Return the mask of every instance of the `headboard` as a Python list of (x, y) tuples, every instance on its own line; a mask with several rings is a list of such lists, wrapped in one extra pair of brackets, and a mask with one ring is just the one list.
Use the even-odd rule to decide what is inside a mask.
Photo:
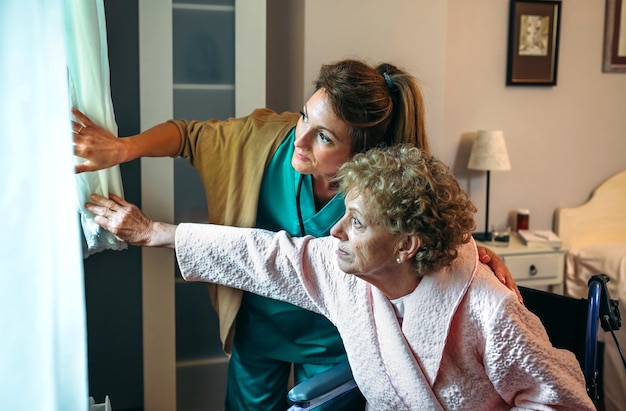
[[(564, 277), (566, 294), (572, 297), (583, 298), (587, 296), (589, 278), (593, 275), (602, 273), (608, 275), (611, 280), (608, 286), (612, 299), (618, 299), (622, 318), (622, 328), (615, 332), (617, 341), (622, 348), (626, 348), (626, 310), (626, 170), (613, 176), (602, 183), (593, 191), (588, 201), (580, 206), (572, 208), (560, 208), (556, 210), (555, 221), (555, 229), (567, 248), (565, 263), (565, 273)], [(604, 401), (606, 410), (622, 410), (626, 399), (626, 370), (623, 365), (618, 348), (608, 333), (600, 332), (598, 338), (606, 342), (603, 360)]]
[(626, 239), (626, 171), (622, 171), (603, 182), (593, 191), (588, 201), (580, 206), (572, 208), (557, 208), (555, 216), (555, 230), (566, 246), (570, 247), (574, 245), (586, 245), (595, 241), (610, 241), (622, 239)]

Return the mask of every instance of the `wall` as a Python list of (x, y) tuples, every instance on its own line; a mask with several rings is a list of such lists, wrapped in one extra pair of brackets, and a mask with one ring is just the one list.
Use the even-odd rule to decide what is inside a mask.
[(304, 37), (304, 96), (310, 95), (310, 84), (322, 63), (351, 56), (362, 57), (374, 62), (389, 60), (415, 74), (421, 81), (426, 96), (428, 129), (434, 152), (451, 167), (463, 186), (469, 190), (480, 211), (476, 215), (478, 227), (484, 227), (485, 173), (467, 171), (466, 166), (473, 133), (480, 128), (504, 130), (512, 166), (512, 171), (492, 173), (491, 185), (490, 222), (506, 221), (509, 212), (521, 207), (531, 209), (531, 228), (551, 228), (555, 207), (575, 206), (585, 201), (592, 189), (611, 175), (626, 168), (626, 115), (626, 73), (601, 73), (604, 14), (604, 1), (563, 1), (557, 87), (505, 87), (509, 2), (501, 0), (450, 0), (446, 2), (426, 0), (396, 0), (383, 3), (371, 0), (317, 0), (305, 2)]
[[(124, 251), (104, 251), (84, 259), (85, 292), (87, 320), (89, 392), (98, 403), (103, 403), (105, 395), (109, 395), (113, 409), (119, 411), (141, 410), (143, 405), (142, 306), (141, 283), (141, 248), (130, 247)], [(138, 38), (137, 25), (138, 13), (137, 0), (105, 0), (112, 98), (120, 136), (132, 135), (139, 132)], [(141, 206), (140, 189), (139, 160), (120, 165), (125, 196), (128, 201)]]
[[(562, 1), (562, 7), (558, 74), (556, 87), (505, 87), (507, 19), (508, 3), (500, 0), (477, 0), (471, 1), (449, 0), (445, 101), (445, 146), (442, 157), (454, 167), (455, 174), (466, 181), (478, 206), (484, 206), (484, 174), (470, 174), (464, 169), (468, 156), (466, 134), (481, 128), (494, 128), (504, 130), (512, 166), (512, 171), (491, 173), (491, 222), (504, 221), (509, 210), (527, 206), (531, 211), (530, 228), (551, 228), (554, 208), (575, 206), (584, 202), (593, 188), (613, 174), (626, 168), (626, 73), (601, 73), (605, 1)], [(478, 212), (478, 220), (482, 221), (485, 212)]]
[[(322, 64), (340, 59), (353, 57), (363, 59), (373, 64), (384, 62), (390, 62), (412, 73), (420, 80), (424, 90), (427, 112), (427, 124), (431, 135), (443, 135), (443, 121), (444, 73), (446, 46), (445, 22), (447, 6), (444, 1), (418, 0), (398, 0), (382, 2), (375, 0), (343, 0), (339, 2), (331, 0), (305, 1), (304, 44), (304, 95), (306, 100), (313, 90), (312, 84)], [(442, 139), (431, 139), (432, 147), (436, 152), (442, 148)]]
[(302, 86), (304, 83), (304, 34), (303, 30), (304, 22), (304, 0), (267, 0), (266, 65), (266, 106), (278, 112), (287, 111), (298, 111), (301, 107), (304, 100), (304, 90)]

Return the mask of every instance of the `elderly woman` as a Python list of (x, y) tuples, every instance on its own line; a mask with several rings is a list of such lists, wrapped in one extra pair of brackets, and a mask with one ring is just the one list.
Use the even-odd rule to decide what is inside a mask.
[[(218, 226), (182, 224), (177, 227), (151, 221), (132, 206), (122, 202), (118, 207), (132, 209), (127, 213), (146, 227), (141, 231), (124, 231), (125, 222), (117, 222), (116, 234), (126, 241), (142, 245), (175, 247), (182, 274), (186, 280), (215, 282), (286, 301), (324, 315), (335, 324), (343, 340), (355, 379), (371, 410), (469, 409), (497, 410), (510, 408), (593, 410), (594, 406), (587, 395), (582, 371), (572, 352), (553, 348), (539, 319), (518, 303), (515, 294), (500, 283), (487, 267), (479, 263), (476, 246), (472, 239), (474, 206), (445, 165), (414, 147), (398, 146), (357, 155), (341, 167), (337, 175), (339, 188), (345, 197), (346, 213), (331, 230), (332, 238), (292, 238), (286, 233)], [(96, 214), (104, 213), (101, 207), (91, 205)]]
[[(96, 170), (144, 156), (180, 156), (188, 159), (202, 180), (207, 200), (209, 222), (216, 224), (262, 228), (274, 231), (283, 230), (293, 235), (324, 237), (344, 213), (343, 202), (333, 181), (337, 169), (355, 154), (377, 146), (410, 143), (428, 152), (423, 96), (418, 80), (408, 72), (388, 63), (373, 66), (362, 61), (347, 59), (322, 66), (314, 83), (316, 91), (304, 104), (300, 113), (275, 113), (267, 109), (258, 109), (249, 115), (236, 119), (199, 121), (171, 120), (136, 135), (118, 139), (95, 124), (80, 112), (74, 111), (75, 153), (87, 161), (76, 166), (77, 171)], [(333, 366), (347, 357), (337, 329), (324, 317), (284, 302), (210, 283), (210, 295), (218, 317), (223, 350), (230, 355), (225, 411), (280, 410), (286, 408), (285, 395), (291, 370), (295, 382), (300, 382)], [(478, 248), (482, 258), (509, 287), (517, 291), (509, 271), (500, 258), (487, 248)]]

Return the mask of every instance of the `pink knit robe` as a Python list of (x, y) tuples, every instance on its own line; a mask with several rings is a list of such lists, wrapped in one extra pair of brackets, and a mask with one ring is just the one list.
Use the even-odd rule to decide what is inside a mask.
[(343, 273), (336, 263), (337, 240), (333, 238), (291, 238), (286, 233), (196, 224), (181, 224), (176, 231), (176, 253), (183, 277), (187, 280), (219, 283), (288, 302), (325, 315), (336, 325), (343, 339), (355, 379), (371, 410), (495, 410), (522, 409), (595, 410), (586, 392), (584, 378), (578, 362), (571, 352), (553, 348), (539, 319), (516, 301), (515, 295), (501, 284), (487, 267), (479, 263), (474, 241), (459, 248), (459, 256), (451, 266), (424, 277), (415, 291), (405, 298), (405, 316), (401, 327), (391, 303), (379, 290), (359, 278)]

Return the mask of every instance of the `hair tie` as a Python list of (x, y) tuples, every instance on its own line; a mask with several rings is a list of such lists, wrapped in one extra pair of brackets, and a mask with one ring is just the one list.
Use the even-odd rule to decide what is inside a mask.
[(389, 88), (393, 88), (394, 85), (390, 77), (386, 71), (382, 73), (384, 74), (383, 75), (385, 79), (385, 80), (388, 85)]

